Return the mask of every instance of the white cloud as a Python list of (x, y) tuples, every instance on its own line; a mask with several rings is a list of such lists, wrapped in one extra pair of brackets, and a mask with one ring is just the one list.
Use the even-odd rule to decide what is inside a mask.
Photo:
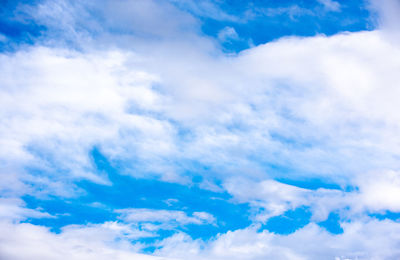
[[(38, 182), (56, 194), (65, 195), (75, 190), (60, 189), (58, 184), (71, 179), (87, 178), (95, 182), (107, 184), (107, 178), (97, 174), (87, 154), (95, 144), (112, 160), (125, 161), (126, 172), (142, 177), (152, 171), (166, 180), (184, 182), (186, 178), (171, 161), (195, 161), (210, 166), (214, 172), (212, 178), (226, 180), (234, 176), (262, 180), (277, 176), (268, 165), (282, 165), (291, 169), (291, 174), (324, 177), (349, 184), (355, 175), (396, 168), (399, 145), (391, 140), (398, 139), (399, 116), (392, 112), (398, 109), (396, 79), (400, 64), (395, 57), (399, 50), (398, 46), (387, 42), (379, 31), (337, 35), (332, 37), (288, 38), (249, 49), (236, 57), (211, 56), (194, 46), (181, 49), (178, 57), (176, 48), (165, 50), (163, 43), (151, 53), (147, 50), (140, 54), (124, 50), (79, 52), (53, 48), (35, 47), (1, 56), (2, 78), (1, 100), (2, 114), (1, 142), (6, 144), (0, 152), (7, 168), (4, 174), (16, 188), (29, 182)], [(33, 178), (25, 167), (36, 168), (44, 173), (41, 179)], [(190, 134), (186, 137), (179, 136), (180, 127)]]
[[(165, 180), (184, 182), (188, 180), (171, 161), (196, 161), (209, 166), (215, 172), (211, 178), (228, 180), (233, 176), (263, 180), (277, 176), (268, 165), (284, 165), (296, 176), (330, 177), (335, 181), (352, 185), (353, 176), (372, 171), (378, 172), (396, 168), (399, 145), (391, 140), (398, 139), (399, 116), (394, 112), (398, 109), (396, 79), (400, 64), (395, 58), (400, 49), (385, 39), (380, 31), (372, 31), (338, 35), (330, 37), (288, 38), (249, 49), (234, 57), (214, 56), (197, 46), (160, 44), (150, 51), (139, 46), (140, 54), (123, 48), (101, 51), (94, 49), (81, 52), (52, 48), (34, 47), (1, 56), (2, 78), (1, 101), (2, 107), (1, 142), (5, 144), (0, 152), (7, 168), (4, 172), (12, 186), (7, 185), (7, 189), (34, 191), (19, 187), (33, 182), (46, 187), (51, 192), (64, 196), (76, 192), (74, 187), (59, 189), (64, 180), (87, 178), (96, 182), (108, 184), (107, 177), (96, 173), (87, 153), (95, 144), (112, 160), (124, 161), (126, 172), (142, 177), (151, 171)], [(45, 173), (40, 180), (31, 176), (25, 167), (36, 168)], [(186, 137), (179, 136), (180, 127), (190, 134)], [(275, 211), (280, 212), (288, 207), (276, 206)]]
[(158, 228), (165, 229), (170, 229), (178, 226), (182, 226), (190, 224), (202, 225), (207, 224), (214, 224), (216, 220), (212, 215), (206, 212), (194, 212), (192, 216), (188, 216), (185, 212), (181, 211), (173, 210), (165, 210), (145, 209), (134, 208), (130, 209), (126, 209), (116, 210), (117, 213), (121, 214), (120, 218), (125, 222), (130, 223), (142, 223), (144, 222), (151, 223), (152, 228), (156, 228), (159, 224)]
[(395, 212), (400, 212), (400, 173), (393, 171), (388, 171), (386, 172), (380, 172), (366, 176), (360, 177), (359, 181), (359, 185), (360, 195), (358, 203), (366, 208), (371, 211), (382, 211), (389, 210)]
[[(12, 176), (9, 171), (18, 171), (22, 180), (39, 184), (47, 187), (57, 194), (64, 195), (64, 189), (57, 189), (57, 181), (73, 178), (87, 178), (98, 183), (107, 183), (107, 179), (96, 174), (88, 154), (92, 147), (105, 141), (112, 143), (116, 141), (122, 143), (104, 147), (112, 158), (114, 154), (122, 155), (128, 147), (138, 143), (137, 149), (141, 150), (143, 156), (153, 156), (155, 145), (159, 153), (171, 153), (173, 145), (169, 137), (173, 131), (169, 122), (144, 115), (131, 114), (130, 107), (156, 111), (161, 104), (157, 100), (159, 95), (151, 90), (151, 82), (155, 82), (156, 78), (141, 71), (119, 71), (117, 67), (127, 59), (117, 52), (108, 53), (104, 58), (96, 55), (82, 56), (75, 52), (42, 48), (35, 48), (12, 55), (1, 54), (1, 66), (4, 70), (1, 92), (2, 122), (0, 141), (5, 144), (0, 151), (2, 159), (8, 167), (3, 174), (7, 176)], [(43, 173), (39, 177), (30, 178), (22, 167), (35, 168)], [(22, 72), (24, 77), (17, 76)]]
[(258, 212), (257, 213), (253, 220), (264, 222), (270, 217), (283, 214), (286, 210), (294, 209), (302, 205), (308, 204), (307, 200), (308, 190), (285, 184), (272, 180), (266, 180), (259, 182), (254, 182), (242, 178), (240, 179), (235, 179), (231, 180), (225, 184), (225, 189), (231, 194), (232, 194), (237, 201), (243, 203), (250, 202), (251, 207), (263, 209), (262, 213)]
[(255, 260), (268, 258), (281, 259), (319, 259), (323, 258), (342, 259), (395, 259), (400, 255), (399, 246), (399, 224), (390, 220), (381, 221), (374, 219), (366, 218), (357, 221), (341, 224), (344, 230), (343, 234), (335, 235), (331, 234), (314, 224), (310, 224), (289, 235), (280, 235), (263, 231), (257, 231), (258, 227), (251, 227), (222, 234), (214, 239), (207, 242), (192, 239), (184, 233), (179, 233), (160, 241), (156, 245), (159, 249), (154, 253), (161, 258), (138, 254), (143, 245), (139, 243), (132, 243), (131, 239), (147, 235), (142, 231), (136, 231), (130, 226), (110, 222), (98, 225), (80, 226), (71, 226), (64, 228), (60, 234), (51, 233), (45, 228), (28, 224), (12, 224), (2, 221), (0, 225), (3, 231), (0, 235), (2, 242), (0, 246), (0, 257), (7, 259), (26, 259), (26, 257), (45, 259), (96, 259), (106, 259), (111, 256), (115, 259), (187, 259), (214, 259), (218, 260), (229, 259), (250, 259)]
[[(149, 260), (161, 260), (166, 258), (160, 258), (137, 253), (141, 245), (134, 246), (128, 241), (132, 236), (136, 237), (128, 227), (115, 223), (107, 223), (85, 227), (77, 226), (66, 227), (60, 234), (56, 234), (43, 227), (29, 224), (11, 224), (7, 222), (0, 222), (1, 231), (0, 238), (2, 242), (0, 246), (0, 258), (11, 260), (36, 259), (50, 260), (67, 259), (77, 260), (104, 259), (111, 259), (126, 260), (130, 259)], [(137, 235), (142, 236), (147, 234), (141, 231), (136, 231)]]
[(189, 256), (194, 259), (198, 258), (197, 256), (202, 254), (201, 248), (204, 247), (204, 243), (200, 240), (194, 240), (188, 235), (184, 233), (179, 233), (162, 240), (156, 244), (159, 249), (154, 252), (154, 255), (173, 255), (174, 258), (181, 259), (185, 259)]
[(24, 207), (26, 206), (24, 202), (20, 199), (18, 198), (0, 198), (0, 220), (10, 220), (17, 221), (24, 220), (28, 218), (53, 218), (55, 217), (51, 215), (38, 209), (34, 210), (35, 209), (31, 209)]
[(318, 222), (326, 220), (331, 212), (339, 213), (343, 219), (357, 219), (361, 216), (371, 213), (380, 213), (384, 214), (387, 211), (400, 212), (400, 203), (399, 196), (400, 192), (399, 183), (400, 177), (399, 172), (389, 171), (387, 172), (379, 172), (361, 175), (355, 181), (356, 189), (349, 191), (344, 191), (337, 189), (330, 189), (320, 188), (315, 190), (300, 188), (294, 186), (281, 183), (273, 180), (253, 181), (242, 179), (232, 179), (225, 184), (225, 189), (232, 195), (237, 202), (244, 203), (248, 202), (254, 210), (252, 219), (255, 223), (259, 222), (264, 223), (271, 217), (281, 215), (286, 211), (295, 209), (302, 206), (307, 206), (312, 214), (311, 221)]
[[(113, 162), (123, 162), (124, 173), (146, 178), (157, 176), (164, 180), (184, 183), (191, 180), (184, 173), (192, 161), (209, 166), (210, 171), (202, 173), (206, 184), (217, 180), (238, 202), (249, 202), (253, 208), (263, 210), (255, 213), (254, 220), (264, 222), (269, 218), (302, 205), (310, 206), (314, 221), (323, 221), (332, 211), (345, 209), (350, 222), (341, 224), (344, 230), (343, 235), (332, 235), (312, 223), (288, 236), (256, 231), (256, 226), (221, 234), (207, 244), (181, 233), (162, 241), (157, 254), (181, 257), (188, 252), (199, 259), (319, 259), (327, 257), (381, 259), (398, 257), (398, 223), (360, 217), (366, 212), (400, 211), (398, 167), (400, 114), (398, 79), (400, 48), (397, 41), (390, 39), (387, 32), (396, 31), (396, 2), (386, 0), (383, 7), (384, 21), (380, 30), (336, 35), (331, 37), (285, 38), (249, 49), (236, 56), (225, 57), (210, 39), (198, 35), (198, 21), (192, 16), (177, 9), (171, 4), (152, 1), (126, 2), (118, 1), (116, 6), (87, 6), (64, 1), (46, 2), (32, 10), (25, 6), (38, 22), (48, 25), (58, 38), (44, 39), (33, 46), (0, 56), (0, 134), (1, 194), (16, 197), (26, 193), (38, 195), (76, 196), (80, 191), (72, 183), (83, 178), (105, 185), (109, 184), (107, 176), (97, 172), (88, 155), (95, 145)], [(204, 212), (196, 212), (190, 216), (182, 211), (126, 209), (118, 211), (123, 220), (132, 224), (108, 223), (100, 225), (68, 226), (58, 236), (44, 228), (27, 224), (2, 223), (3, 235), (0, 256), (7, 259), (24, 259), (28, 257), (40, 259), (97, 259), (146, 257), (135, 255), (131, 239), (149, 236), (160, 227), (151, 222), (161, 222), (168, 226), (192, 224), (215, 224), (214, 216)], [(351, 192), (324, 189), (310, 190), (280, 183), (271, 179), (276, 177), (301, 178), (305, 176), (326, 179), (357, 188)], [(28, 217), (50, 217), (39, 210), (26, 209), (20, 200), (5, 199), (0, 202), (5, 218), (19, 220)], [(96, 10), (107, 15), (104, 21), (87, 20), (88, 10)], [(78, 51), (67, 50), (65, 43), (59, 47), (57, 41), (60, 37), (82, 48)], [(278, 12), (297, 16), (304, 11), (295, 6)], [(134, 230), (135, 224), (145, 222), (144, 231)], [(106, 31), (110, 28), (119, 32), (115, 36)], [(121, 244), (113, 242), (123, 237)]]
[(398, 232), (400, 227), (398, 223), (390, 221), (380, 221), (372, 219), (367, 219), (349, 223), (341, 223), (345, 233), (338, 235), (334, 235), (327, 232), (323, 229), (314, 224), (310, 224), (289, 235), (278, 235), (264, 231), (260, 232), (254, 227), (228, 232), (219, 236), (214, 240), (205, 245), (197, 240), (193, 240), (179, 233), (173, 237), (163, 241), (163, 249), (157, 251), (157, 255), (170, 256), (185, 259), (190, 255), (190, 259), (214, 259), (218, 260), (229, 259), (250, 259), (254, 260), (269, 259), (320, 259), (324, 258), (333, 259), (395, 259), (400, 255), (400, 251), (398, 250), (399, 240)]

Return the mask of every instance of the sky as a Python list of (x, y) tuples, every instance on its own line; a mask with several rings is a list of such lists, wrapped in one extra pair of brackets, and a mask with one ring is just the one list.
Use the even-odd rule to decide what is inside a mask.
[(0, 0), (0, 259), (84, 260), (175, 260), (354, 259), (400, 259), (400, 87), (400, 0), (198, 0), (32, 0)]

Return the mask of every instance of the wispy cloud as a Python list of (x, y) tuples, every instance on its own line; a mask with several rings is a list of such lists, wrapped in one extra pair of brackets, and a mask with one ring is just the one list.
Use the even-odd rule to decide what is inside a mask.
[(117, 213), (121, 214), (120, 219), (126, 222), (131, 223), (154, 223), (154, 221), (156, 225), (163, 225), (157, 228), (173, 228), (180, 225), (196, 224), (197, 225), (211, 224), (215, 224), (215, 217), (210, 214), (206, 212), (194, 212), (192, 216), (188, 216), (184, 211), (170, 210), (165, 210), (143, 209), (133, 208), (131, 209), (124, 209), (116, 210)]

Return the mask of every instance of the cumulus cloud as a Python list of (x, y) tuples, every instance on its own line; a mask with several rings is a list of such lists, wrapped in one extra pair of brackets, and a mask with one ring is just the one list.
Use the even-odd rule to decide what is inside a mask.
[(383, 212), (387, 210), (395, 212), (400, 212), (400, 201), (399, 197), (400, 191), (400, 173), (395, 171), (387, 171), (373, 174), (364, 177), (359, 179), (359, 185), (360, 195), (359, 199), (360, 205), (362, 205), (371, 211), (381, 211)]
[[(26, 209), (18, 197), (28, 194), (36, 196), (77, 196), (84, 192), (75, 186), (75, 182), (84, 179), (103, 185), (112, 185), (105, 173), (98, 171), (89, 154), (95, 146), (113, 163), (122, 165), (121, 173), (143, 178), (159, 178), (164, 181), (190, 183), (192, 178), (186, 174), (194, 165), (206, 165), (208, 170), (200, 172), (203, 180), (202, 187), (224, 190), (233, 196), (232, 202), (248, 203), (255, 211), (253, 221), (257, 223), (304, 205), (310, 207), (313, 222), (324, 221), (332, 211), (344, 211), (343, 234), (333, 235), (313, 223), (287, 236), (258, 230), (258, 225), (220, 235), (208, 242), (193, 239), (181, 232), (160, 241), (155, 255), (184, 258), (189, 254), (195, 259), (295, 259), (348, 258), (387, 259), (398, 257), (398, 223), (389, 220), (381, 221), (367, 217), (370, 212), (400, 211), (398, 165), (400, 116), (398, 80), (400, 49), (397, 42), (388, 40), (386, 28), (393, 30), (396, 19), (391, 10), (396, 10), (397, 2), (387, 0), (382, 7), (382, 26), (380, 30), (341, 34), (328, 37), (322, 35), (308, 38), (289, 37), (248, 49), (234, 56), (225, 56), (212, 40), (199, 34), (199, 20), (176, 6), (185, 5), (195, 13), (214, 6), (206, 1), (200, 6), (192, 2), (124, 1), (96, 5), (64, 1), (43, 2), (36, 6), (20, 5), (21, 11), (38, 23), (48, 27), (47, 36), (39, 39), (35, 45), (0, 55), (0, 154), (1, 194), (8, 197), (0, 201), (4, 219), (22, 220), (28, 217), (52, 217), (40, 210)], [(141, 209), (116, 210), (124, 224), (115, 222), (65, 227), (59, 235), (43, 227), (27, 224), (2, 222), (3, 235), (0, 256), (7, 259), (23, 259), (28, 256), (40, 259), (98, 259), (112, 257), (118, 259), (153, 259), (136, 253), (143, 247), (131, 241), (137, 238), (153, 236), (154, 223), (163, 223), (163, 228), (191, 224), (215, 224), (216, 220), (210, 213)], [(307, 189), (277, 182), (274, 178), (300, 179), (306, 176), (338, 183), (343, 189)], [(237, 37), (228, 26), (221, 36), (225, 39)], [(319, 1), (332, 10), (340, 8), (333, 1)], [(101, 13), (94, 20), (90, 19), (92, 11)], [(135, 224), (148, 222), (140, 231)]]
[(34, 259), (65, 259), (65, 258), (77, 260), (90, 259), (110, 259), (110, 258), (122, 260), (128, 259), (153, 260), (161, 260), (166, 258), (150, 256), (137, 253), (139, 248), (132, 245), (128, 240), (133, 236), (143, 236), (143, 232), (137, 231), (135, 235), (130, 230), (125, 227), (115, 223), (106, 223), (101, 225), (84, 227), (76, 226), (66, 227), (60, 234), (56, 234), (43, 227), (29, 224), (11, 224), (7, 222), (1, 222), (0, 225), (2, 231), (0, 237), (2, 242), (0, 246), (0, 256), (2, 259), (19, 260), (31, 258)]
[[(108, 184), (107, 177), (97, 173), (88, 155), (93, 146), (99, 146), (112, 161), (124, 161), (127, 172), (141, 177), (150, 172), (167, 180), (187, 182), (180, 166), (192, 160), (211, 167), (215, 172), (213, 178), (226, 179), (243, 173), (246, 177), (263, 180), (267, 177), (279, 177), (270, 165), (285, 165), (293, 176), (300, 176), (305, 173), (309, 176), (327, 177), (353, 186), (354, 175), (396, 168), (399, 145), (392, 142), (398, 138), (398, 116), (394, 112), (398, 107), (395, 74), (399, 68), (395, 53), (399, 52), (398, 46), (387, 43), (379, 31), (372, 31), (323, 37), (284, 39), (246, 50), (237, 57), (211, 57), (206, 53), (193, 54), (192, 50), (180, 50), (190, 56), (177, 56), (169, 51), (151, 59), (133, 52), (112, 51), (83, 53), (61, 49), (34, 47), (1, 56), (2, 72), (2, 141), (5, 145), (1, 151), (6, 169), (3, 175), (12, 176), (8, 172), (20, 172), (14, 181), (15, 188), (31, 182), (39, 182), (57, 194), (68, 190), (58, 189), (57, 183), (70, 179), (86, 178), (99, 183)], [(27, 167), (43, 172), (40, 178), (33, 178)], [(171, 161), (180, 161), (177, 165), (166, 163)], [(196, 56), (197, 64), (189, 64)], [(189, 134), (180, 137), (182, 130)]]
[(221, 235), (206, 245), (197, 240), (193, 240), (182, 234), (178, 234), (161, 242), (163, 246), (160, 250), (155, 252), (159, 255), (170, 256), (185, 259), (189, 254), (192, 259), (264, 259), (268, 258), (279, 259), (319, 259), (323, 258), (340, 259), (395, 259), (400, 252), (397, 250), (399, 241), (397, 233), (399, 229), (399, 224), (392, 221), (379, 221), (372, 219), (365, 219), (349, 223), (343, 223), (344, 233), (339, 235), (333, 235), (314, 224), (310, 224), (290, 235), (280, 235), (264, 231), (260, 232), (254, 227), (238, 230)]
[(3, 231), (1, 237), (0, 256), (6, 259), (24, 259), (28, 256), (43, 259), (64, 259), (66, 255), (72, 259), (105, 259), (111, 255), (117, 259), (184, 259), (188, 257), (195, 259), (261, 259), (269, 258), (280, 259), (319, 259), (328, 257), (334, 259), (395, 259), (398, 254), (398, 244), (399, 224), (390, 220), (382, 221), (367, 219), (342, 224), (345, 233), (338, 235), (333, 235), (314, 224), (310, 224), (290, 235), (279, 235), (265, 231), (260, 232), (254, 227), (234, 231), (223, 234), (207, 244), (199, 240), (194, 240), (184, 233), (179, 233), (158, 242), (159, 249), (154, 253), (160, 257), (137, 254), (142, 245), (127, 243), (126, 227), (113, 223), (87, 227), (77, 226), (67, 227), (59, 234), (55, 234), (42, 227), (26, 224), (13, 225), (6, 222), (0, 224)]

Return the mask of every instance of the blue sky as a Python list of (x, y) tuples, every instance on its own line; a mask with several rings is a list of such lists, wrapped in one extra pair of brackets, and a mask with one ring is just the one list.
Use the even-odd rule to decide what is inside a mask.
[(400, 193), (399, 134), (398, 73), (400, 66), (399, 0), (340, 1), (336, 0), (285, 1), (171, 0), (136, 0), (98, 1), (38, 0), (34, 1), (1, 1), (0, 22), (0, 218), (1, 259), (218, 259), (397, 259), (400, 255), (399, 239)]

